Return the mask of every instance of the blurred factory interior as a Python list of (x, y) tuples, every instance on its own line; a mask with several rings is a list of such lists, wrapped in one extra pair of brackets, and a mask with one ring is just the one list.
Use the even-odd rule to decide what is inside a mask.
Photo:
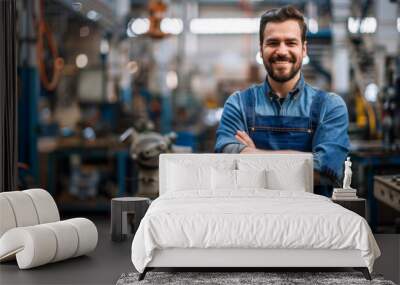
[(331, 0), (298, 1), (280, 0), (263, 1), (229, 0), (152, 1), (134, 0), (17, 0), (16, 4), (17, 22), (15, 28), (17, 61), (18, 111), (18, 189), (40, 187), (48, 190), (55, 197), (61, 212), (108, 213), (112, 197), (142, 195), (153, 197), (157, 196), (157, 156), (163, 152), (213, 152), (216, 132), (224, 103), (232, 93), (265, 80), (266, 73), (259, 53), (258, 24), (260, 15), (267, 9), (288, 4), (294, 5), (304, 12), (308, 26), (308, 56), (303, 61), (303, 73), (306, 81), (316, 87), (334, 92), (343, 97), (349, 110), (351, 147), (350, 156), (353, 162), (353, 187), (358, 190), (358, 195), (367, 199), (368, 221), (375, 232), (400, 232), (400, 20), (400, 6), (398, 1), (359, 0), (355, 1)]

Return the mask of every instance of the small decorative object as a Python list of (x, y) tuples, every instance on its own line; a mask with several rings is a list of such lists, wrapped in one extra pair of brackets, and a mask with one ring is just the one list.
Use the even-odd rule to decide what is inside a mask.
[(349, 185), (351, 185), (352, 173), (352, 168), (351, 170), (352, 162), (350, 161), (350, 157), (347, 157), (347, 159), (345, 162), (344, 178), (343, 183), (343, 189), (354, 189)]
[(343, 184), (343, 188), (334, 188), (332, 199), (337, 200), (350, 200), (357, 199), (357, 190), (351, 187), (352, 173), (352, 168), (351, 170), (352, 162), (350, 161), (350, 157), (347, 157), (347, 159), (345, 162), (345, 166)]

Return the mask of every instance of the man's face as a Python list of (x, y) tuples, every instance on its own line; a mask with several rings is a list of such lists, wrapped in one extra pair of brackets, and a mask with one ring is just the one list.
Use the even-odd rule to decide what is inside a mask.
[(264, 30), (264, 39), (262, 44), (260, 50), (264, 65), (270, 77), (274, 80), (282, 83), (290, 80), (296, 76), (300, 69), (302, 64), (302, 60), (306, 55), (306, 42), (302, 44), (301, 37), (301, 30), (297, 21), (293, 20), (289, 20), (279, 23), (271, 22), (267, 24)]

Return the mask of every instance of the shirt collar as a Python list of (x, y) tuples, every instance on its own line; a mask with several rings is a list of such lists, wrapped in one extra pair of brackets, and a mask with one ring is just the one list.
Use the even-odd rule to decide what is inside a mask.
[[(297, 97), (297, 95), (301, 94), (303, 89), (304, 89), (305, 82), (303, 74), (301, 72), (299, 80), (297, 82), (294, 87), (288, 94), (289, 99), (293, 99), (293, 98)], [(268, 81), (268, 76), (267, 76), (264, 83), (265, 93), (271, 99), (278, 99), (279, 97), (274, 91), (270, 85)]]

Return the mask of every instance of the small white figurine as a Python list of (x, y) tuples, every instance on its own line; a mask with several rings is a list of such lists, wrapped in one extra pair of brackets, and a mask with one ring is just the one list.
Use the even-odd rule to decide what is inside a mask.
[(347, 161), (346, 159), (345, 164), (344, 176), (343, 185), (343, 189), (352, 189), (350, 185), (351, 183), (352, 175), (352, 171), (351, 167), (352, 163), (350, 160), (350, 157), (347, 157)]

